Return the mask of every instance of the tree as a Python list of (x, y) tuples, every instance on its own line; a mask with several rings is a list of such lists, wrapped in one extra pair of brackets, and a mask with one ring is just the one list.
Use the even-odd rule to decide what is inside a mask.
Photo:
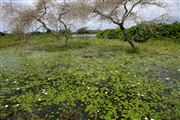
[(4, 36), (5, 34), (6, 33), (0, 32), (0, 36)]
[[(120, 29), (122, 30), (125, 40), (127, 40), (132, 47), (133, 48), (137, 48), (137, 44), (134, 42), (133, 38), (134, 37), (129, 35), (125, 27), (124, 28), (124, 23), (128, 20), (132, 20), (136, 21), (139, 17), (138, 16), (138, 11), (134, 9), (137, 8), (141, 8), (151, 6), (151, 5), (163, 8), (165, 7), (165, 2), (162, 0), (77, 0), (79, 5), (75, 5), (80, 7), (81, 12), (85, 12), (80, 16), (85, 15), (87, 15), (100, 16), (101, 20), (108, 20), (119, 26)], [(84, 10), (81, 10), (82, 9)], [(90, 14), (87, 14), (88, 13)]]
[(66, 39), (66, 44), (70, 34), (70, 28), (71, 24), (69, 24), (70, 19), (69, 14), (70, 8), (67, 2), (59, 2), (55, 0), (38, 0), (34, 6), (30, 8), (28, 7), (21, 7), (17, 4), (9, 1), (4, 6), (5, 14), (7, 19), (12, 32), (16, 34), (20, 34), (21, 35), (26, 32), (34, 25), (38, 26), (36, 30), (34, 31), (37, 31), (42, 28), (44, 28), (47, 32), (52, 34), (56, 36), (56, 37), (58, 40), (60, 35), (64, 35)]

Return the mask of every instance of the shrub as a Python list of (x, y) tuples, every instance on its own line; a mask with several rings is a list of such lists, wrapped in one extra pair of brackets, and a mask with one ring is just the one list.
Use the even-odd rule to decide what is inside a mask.
[(146, 42), (148, 39), (156, 37), (155, 28), (156, 27), (152, 24), (153, 25), (143, 24), (139, 24), (137, 25), (132, 27), (128, 29), (128, 33), (131, 34), (129, 35), (133, 37), (134, 41), (139, 42)]
[[(150, 39), (153, 38), (172, 38), (177, 41), (179, 41), (180, 35), (180, 23), (178, 22), (176, 22), (172, 24), (159, 23), (161, 24), (139, 24), (128, 29), (127, 30), (127, 31), (131, 37), (132, 36), (135, 41), (138, 42), (145, 42)], [(123, 35), (120, 29), (110, 29), (108, 30), (104, 30), (97, 33), (97, 38), (106, 39), (124, 39), (123, 36)]]
[(145, 42), (151, 38), (161, 38), (163, 37), (168, 38), (172, 38), (176, 40), (176, 39), (180, 38), (180, 23), (176, 22), (172, 24), (159, 23), (161, 24), (139, 24), (128, 29), (129, 34), (133, 37), (136, 42)]
[(158, 36), (161, 36), (171, 38), (180, 38), (180, 23), (176, 22), (172, 24), (158, 24), (157, 28), (156, 26), (156, 31), (158, 32)]
[(120, 39), (124, 36), (123, 35), (120, 29), (107, 29), (109, 30), (105, 30), (97, 32), (96, 36), (97, 38), (106, 39)]
[(83, 27), (79, 29), (75, 32), (73, 33), (78, 34), (97, 34), (95, 33), (99, 30), (93, 30), (87, 28), (87, 27)]
[(0, 32), (0, 36), (4, 36), (5, 34), (6, 33)]

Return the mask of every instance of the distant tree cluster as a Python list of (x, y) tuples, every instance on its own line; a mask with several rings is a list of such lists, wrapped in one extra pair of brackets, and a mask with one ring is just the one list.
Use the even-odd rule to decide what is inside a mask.
[(6, 33), (0, 32), (0, 36), (4, 36), (5, 34)]
[(83, 27), (79, 29), (75, 32), (73, 33), (78, 34), (95, 34), (98, 33), (96, 32), (100, 30), (92, 30), (87, 28), (89, 27)]

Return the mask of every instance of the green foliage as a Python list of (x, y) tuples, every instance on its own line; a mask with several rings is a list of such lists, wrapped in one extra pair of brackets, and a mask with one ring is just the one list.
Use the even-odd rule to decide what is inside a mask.
[(79, 29), (75, 32), (73, 33), (78, 34), (96, 34), (97, 30), (91, 30), (86, 27), (83, 27)]
[(134, 26), (129, 29), (128, 28), (128, 32), (132, 37), (133, 35), (134, 40), (137, 42), (145, 42), (150, 39), (153, 38), (171, 38), (176, 39), (180, 38), (180, 23), (176, 22), (172, 24), (166, 24), (162, 23), (158, 24), (141, 24)]
[(0, 32), (0, 36), (4, 36), (5, 34), (6, 33)]
[(128, 29), (128, 31), (129, 35), (133, 37), (134, 41), (139, 42), (145, 42), (149, 39), (155, 37), (156, 37), (156, 35), (154, 25), (140, 24), (135, 26), (134, 26)]
[(3, 48), (13, 46), (19, 45), (23, 42), (19, 40), (17, 36), (11, 35), (2, 35), (4, 36), (0, 36), (0, 48)]
[(172, 24), (158, 24), (158, 26), (156, 26), (156, 30), (158, 33), (157, 32), (158, 36), (159, 36), (171, 38), (180, 38), (180, 23), (178, 22), (176, 22)]
[[(157, 120), (166, 119), (174, 120), (179, 119), (180, 115), (179, 92), (179, 74), (180, 69), (179, 62), (179, 45), (170, 41), (153, 40), (141, 45), (143, 52), (138, 53), (133, 53), (129, 52), (130, 47), (127, 42), (116, 40), (110, 40), (105, 42), (99, 39), (93, 40), (70, 40), (68, 46), (58, 46), (53, 37), (47, 34), (32, 35), (29, 42), (25, 44), (17, 45), (12, 47), (0, 49), (1, 53), (0, 62), (2, 65), (0, 69), (1, 74), (0, 77), (0, 119), (5, 119), (48, 120), (53, 120), (57, 119), (64, 120), (74, 120), (85, 119), (96, 120), (131, 119), (136, 120), (153, 119)], [(12, 40), (8, 42), (11, 44)]]
[(105, 39), (122, 39), (123, 35), (120, 29), (108, 29), (110, 30), (105, 30), (97, 32), (96, 36), (98, 37), (96, 38)]
[[(180, 41), (180, 23), (178, 22), (176, 22), (172, 24), (166, 24), (162, 23), (158, 24), (139, 24), (128, 29), (127, 30), (127, 31), (131, 37), (132, 36), (135, 41), (138, 42), (145, 42), (149, 40), (149, 39), (156, 38), (171, 38), (175, 40), (176, 41)], [(118, 29), (110, 29), (112, 30), (107, 30), (101, 31), (97, 33), (97, 38), (106, 39), (124, 39), (123, 36), (122, 32)]]

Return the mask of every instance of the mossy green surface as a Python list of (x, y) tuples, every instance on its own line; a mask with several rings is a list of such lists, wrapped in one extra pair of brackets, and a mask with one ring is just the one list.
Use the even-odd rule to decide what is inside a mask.
[(138, 120), (153, 119), (158, 120), (167, 119), (172, 120), (176, 120), (180, 118), (180, 106), (179, 99), (180, 93), (179, 88), (180, 83), (179, 79), (180, 75), (180, 45), (171, 41), (148, 41), (150, 42), (140, 44), (138, 53), (133, 53), (128, 43), (117, 40), (102, 40), (98, 39), (94, 40), (69, 40), (68, 45), (63, 45), (63, 41), (57, 41), (49, 35), (34, 35), (29, 38), (28, 42), (23, 42), (14, 46), (8, 46), (7, 41), (0, 41), (7, 46), (0, 49), (1, 55), (0, 60), (1, 64), (0, 73), (0, 119), (45, 120), (43, 119), (52, 120), (83, 120), (81, 119), (100, 120), (127, 119)]

